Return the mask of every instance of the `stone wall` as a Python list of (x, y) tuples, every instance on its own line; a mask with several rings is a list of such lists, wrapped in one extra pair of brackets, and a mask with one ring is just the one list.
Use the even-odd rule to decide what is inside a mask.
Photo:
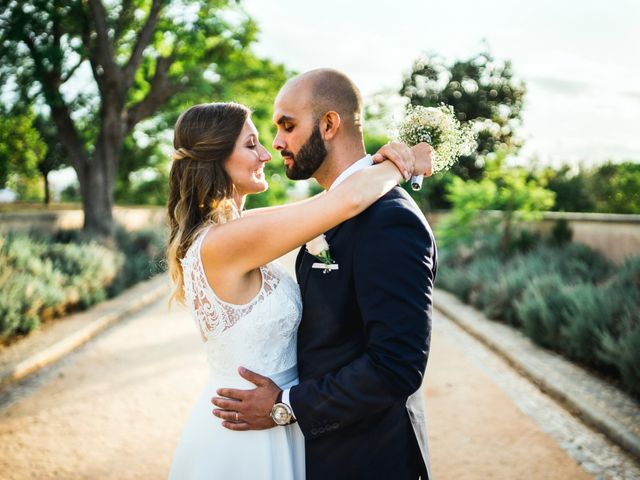
[[(53, 232), (59, 230), (81, 228), (83, 223), (83, 210), (69, 210), (31, 211), (5, 212), (0, 213), (0, 235), (9, 231), (23, 231), (36, 230), (46, 232)], [(132, 231), (143, 229), (148, 226), (160, 226), (165, 225), (166, 217), (166, 209), (162, 207), (114, 207), (114, 216), (117, 223)]]
[[(600, 252), (607, 258), (615, 263), (621, 263), (627, 258), (634, 256), (640, 256), (640, 215), (601, 214), (593, 213), (545, 212), (543, 220), (531, 224), (533, 228), (542, 233), (549, 233), (559, 219), (567, 220), (569, 227), (573, 233), (573, 241), (585, 244)], [(448, 212), (434, 212), (426, 215), (433, 228), (446, 216)]]
[(573, 233), (573, 241), (583, 243), (600, 252), (607, 258), (615, 263), (621, 263), (629, 257), (640, 256), (640, 215), (597, 214), (581, 213), (547, 212), (540, 224), (542, 231), (550, 231), (558, 219), (565, 219)]
[[(566, 219), (573, 233), (573, 240), (586, 244), (602, 253), (611, 260), (618, 263), (631, 256), (640, 256), (640, 215), (625, 215), (580, 213), (546, 212), (543, 220), (534, 224), (536, 230), (549, 233), (558, 219)], [(0, 213), (0, 234), (10, 231), (27, 231), (33, 229), (48, 232), (64, 229), (81, 228), (83, 219), (82, 210), (53, 210), (49, 211), (25, 211)], [(137, 230), (150, 226), (163, 226), (166, 221), (166, 210), (162, 207), (116, 207), (113, 212), (117, 222), (129, 230)], [(434, 212), (426, 215), (434, 229), (440, 220), (446, 216), (448, 212)]]

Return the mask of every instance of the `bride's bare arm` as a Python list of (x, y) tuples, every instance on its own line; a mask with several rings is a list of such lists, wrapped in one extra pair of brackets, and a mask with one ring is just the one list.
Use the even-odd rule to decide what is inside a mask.
[(403, 176), (393, 162), (388, 161), (360, 171), (351, 176), (335, 189), (302, 202), (281, 207), (269, 212), (240, 218), (211, 230), (204, 239), (202, 251), (205, 262), (209, 268), (246, 273), (279, 257), (344, 221), (357, 215), (389, 191), (402, 180)]
[[(310, 201), (325, 193), (326, 192), (320, 192), (315, 196), (294, 202), (292, 202), (285, 204), (266, 207), (262, 207), (243, 211), (243, 217), (271, 213), (277, 210), (295, 205), (300, 205)], [(379, 163), (386, 160), (395, 163), (398, 169), (402, 169), (403, 165), (399, 157), (387, 157), (388, 152), (390, 152), (389, 148), (391, 144), (384, 145), (373, 157), (374, 163)], [(415, 156), (427, 156), (431, 159), (432, 151), (430, 146), (425, 143), (420, 143), (411, 148)], [(431, 166), (429, 161), (428, 170), (425, 176), (431, 176)]]
[(301, 205), (310, 201), (312, 201), (318, 197), (324, 194), (326, 192), (321, 192), (311, 197), (297, 201), (284, 204), (265, 207), (256, 208), (248, 210), (244, 210), (242, 213), (242, 217), (249, 217), (255, 215), (259, 215), (272, 213), (278, 210), (296, 205)]

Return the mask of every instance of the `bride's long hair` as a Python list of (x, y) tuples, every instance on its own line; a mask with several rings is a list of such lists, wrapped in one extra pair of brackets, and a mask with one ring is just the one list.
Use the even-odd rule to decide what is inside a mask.
[(184, 290), (183, 269), (180, 261), (185, 255), (198, 233), (211, 224), (220, 224), (237, 217), (238, 213), (233, 197), (234, 187), (224, 167), (224, 162), (232, 154), (237, 139), (250, 113), (247, 107), (234, 103), (211, 103), (192, 106), (181, 114), (176, 123), (174, 131), (174, 149), (169, 181), (168, 212), (169, 235), (167, 253), (167, 260), (170, 277), (175, 287), (169, 303), (175, 300), (184, 304)]

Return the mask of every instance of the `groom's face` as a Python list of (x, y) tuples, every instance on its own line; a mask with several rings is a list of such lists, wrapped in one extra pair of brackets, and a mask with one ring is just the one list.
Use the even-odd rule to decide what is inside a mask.
[(273, 148), (279, 151), (283, 157), (287, 176), (292, 180), (308, 179), (316, 172), (327, 156), (327, 150), (319, 128), (319, 121), (313, 118), (311, 109), (304, 106), (310, 103), (305, 101), (304, 92), (292, 92), (285, 87), (277, 97), (274, 106), (274, 115), (273, 119), (278, 131), (273, 143)]

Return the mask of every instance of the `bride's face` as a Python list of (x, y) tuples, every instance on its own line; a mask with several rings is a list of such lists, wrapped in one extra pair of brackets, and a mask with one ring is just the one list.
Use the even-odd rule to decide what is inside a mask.
[(257, 130), (250, 118), (248, 118), (245, 123), (236, 143), (232, 153), (225, 162), (225, 169), (236, 189), (239, 195), (244, 195), (263, 192), (269, 188), (264, 173), (264, 167), (266, 162), (271, 160), (271, 156), (262, 144), (259, 143)]

